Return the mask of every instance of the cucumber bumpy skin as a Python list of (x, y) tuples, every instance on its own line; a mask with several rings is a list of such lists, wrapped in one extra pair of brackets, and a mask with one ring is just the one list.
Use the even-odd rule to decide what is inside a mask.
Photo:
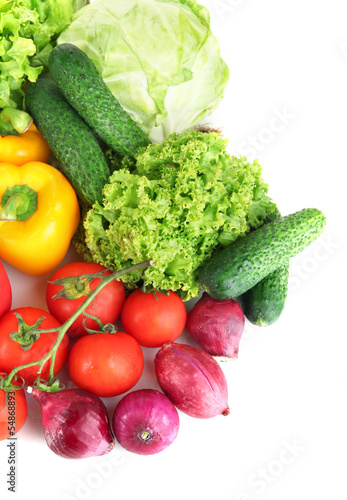
[(102, 149), (90, 128), (66, 100), (57, 86), (53, 81), (46, 78), (40, 78), (34, 83), (30, 83), (26, 91), (25, 100), (27, 110), (33, 118), (35, 124), (59, 162), (63, 173), (70, 182), (81, 202), (85, 205), (92, 206), (95, 201), (102, 202), (102, 190), (109, 178), (110, 170)]
[(264, 278), (253, 287), (242, 295), (239, 299), (245, 316), (249, 322), (255, 325), (263, 327), (268, 326), (276, 322), (283, 311), (287, 295), (289, 272), (289, 261), (271, 273)]
[[(268, 326), (276, 322), (282, 313), (284, 308), (288, 290), (289, 268), (289, 261), (268, 275), (260, 281), (253, 287), (239, 297), (240, 302), (245, 316), (250, 323), (261, 327)], [(281, 218), (281, 214), (277, 207), (265, 220), (264, 225), (275, 220)]]
[(201, 286), (212, 298), (219, 300), (235, 298), (249, 290), (266, 276), (285, 264), (290, 259), (302, 251), (320, 235), (326, 225), (326, 218), (320, 210), (314, 209), (304, 209), (264, 225), (244, 237), (240, 238), (229, 246), (215, 253), (208, 262), (201, 267), (198, 278)]
[(141, 147), (146, 147), (151, 143), (146, 135), (121, 106), (105, 83), (93, 62), (83, 51), (73, 44), (65, 43), (55, 47), (50, 53), (49, 62), (49, 70), (52, 77), (68, 101), (91, 128), (112, 150), (123, 156), (127, 155), (135, 157)]

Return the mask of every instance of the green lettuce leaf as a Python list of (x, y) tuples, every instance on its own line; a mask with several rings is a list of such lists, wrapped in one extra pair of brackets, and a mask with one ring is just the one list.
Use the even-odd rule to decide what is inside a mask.
[(0, 0), (0, 108), (11, 107), (24, 109), (24, 88), (27, 81), (35, 81), (47, 65), (48, 55), (59, 33), (70, 23), (73, 12), (70, 0)]
[(210, 19), (208, 10), (194, 0), (98, 0), (75, 13), (72, 24), (58, 37), (58, 43), (72, 43), (82, 49), (96, 65), (105, 82), (122, 106), (147, 134), (152, 142), (160, 142), (172, 132), (180, 132), (196, 124), (215, 109), (222, 98), (229, 79), (229, 69), (221, 57), (219, 45), (210, 28)]
[(121, 278), (132, 288), (143, 278), (146, 285), (150, 285), (157, 289), (175, 290), (185, 301), (200, 294), (196, 273), (198, 267), (208, 259), (216, 248), (228, 245), (252, 229), (261, 225), (267, 215), (275, 209), (275, 205), (267, 194), (268, 187), (261, 178), (261, 168), (258, 162), (249, 163), (246, 158), (230, 156), (226, 151), (227, 141), (217, 133), (205, 133), (191, 130), (178, 134), (172, 134), (160, 144), (151, 144), (137, 158), (135, 168), (126, 168), (129, 164), (125, 158), (122, 167), (114, 171), (103, 191), (104, 201), (102, 205), (97, 204), (88, 212), (84, 222), (85, 240), (93, 259), (112, 269), (118, 269), (137, 262), (153, 259), (156, 265), (146, 270), (132, 273)]

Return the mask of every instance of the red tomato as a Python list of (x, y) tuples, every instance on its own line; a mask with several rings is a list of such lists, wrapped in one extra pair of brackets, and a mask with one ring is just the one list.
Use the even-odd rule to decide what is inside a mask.
[[(19, 332), (18, 321), (15, 313), (19, 314), (27, 325), (32, 326), (42, 317), (44, 318), (38, 328), (43, 329), (59, 328), (61, 326), (56, 319), (44, 310), (31, 307), (23, 307), (9, 311), (0, 318), (0, 372), (10, 373), (13, 368), (29, 363), (40, 360), (43, 356), (47, 354), (52, 347), (57, 337), (57, 332), (46, 333), (42, 334), (36, 339), (28, 350), (23, 349), (20, 343), (10, 337), (12, 332)], [(69, 340), (66, 334), (57, 351), (55, 361), (54, 376), (62, 369), (68, 358), (69, 344)], [(20, 370), (16, 373), (24, 379), (26, 384), (31, 385), (36, 380), (39, 367), (36, 365)], [(50, 364), (50, 359), (44, 365), (40, 377), (48, 381)]]
[(0, 260), (0, 317), (5, 313), (10, 310), (12, 302), (12, 292), (10, 282), (6, 272), (3, 265)]
[[(12, 437), (22, 428), (26, 420), (28, 412), (27, 402), (25, 397), (25, 393), (23, 389), (18, 389), (7, 392), (8, 398), (6, 407), (5, 408), (6, 392), (2, 389), (0, 389), (0, 441)], [(12, 385), (18, 385), (17, 383), (12, 381)], [(3, 379), (6, 375), (0, 375)]]
[(138, 381), (142, 375), (144, 364), (144, 357), (140, 346), (134, 338), (123, 332), (118, 332), (114, 334), (101, 333), (85, 336), (77, 340), (70, 352), (68, 363), (68, 367), (71, 379), (77, 387), (88, 390), (101, 397), (108, 397), (120, 395), (133, 387)]
[(167, 294), (156, 292), (155, 293), (144, 292), (140, 289), (136, 289), (125, 301), (121, 314), (121, 321), (126, 332), (131, 335), (138, 341), (140, 345), (147, 347), (161, 347), (164, 343), (175, 341), (180, 335), (184, 329), (187, 317), (186, 309), (183, 302), (177, 294), (171, 291)]
[[(15, 390), (8, 392), (8, 400), (5, 408), (6, 392), (0, 388), (0, 441), (10, 438), (20, 430), (26, 421), (27, 415), (27, 404), (24, 390), (22, 389)], [(19, 385), (16, 382), (11, 382), (15, 385)], [(5, 375), (0, 375), (3, 379)]]
[[(74, 277), (78, 277), (87, 274), (93, 274), (105, 271), (104, 275), (108, 275), (112, 272), (100, 264), (83, 262), (74, 262), (66, 265), (60, 268), (52, 277), (46, 289), (46, 299), (48, 308), (51, 314), (62, 324), (71, 317), (71, 316), (100, 282), (100, 278), (91, 278), (86, 282), (83, 278), (77, 281), (75, 279), (66, 285), (64, 290), (64, 285), (54, 284), (52, 282), (61, 278)], [(114, 324), (120, 314), (126, 296), (123, 282), (114, 280), (100, 291), (92, 303), (87, 307), (85, 312), (98, 318), (104, 325), (108, 323)], [(69, 329), (68, 334), (73, 337), (86, 335), (88, 333), (83, 326), (83, 319), (88, 329), (99, 330), (97, 322), (80, 314)], [(61, 297), (53, 297), (60, 292)]]

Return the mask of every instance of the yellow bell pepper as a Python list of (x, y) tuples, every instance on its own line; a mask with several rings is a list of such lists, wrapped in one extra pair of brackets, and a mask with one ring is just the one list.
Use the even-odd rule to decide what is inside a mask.
[(77, 196), (68, 180), (55, 168), (42, 162), (30, 162), (20, 166), (13, 165), (8, 163), (0, 163), (0, 257), (14, 267), (30, 275), (36, 276), (45, 274), (51, 271), (60, 264), (67, 251), (80, 219), (80, 212)]
[(34, 124), (31, 124), (27, 131), (19, 135), (12, 135), (0, 136), (0, 162), (7, 162), (16, 165), (22, 165), (31, 161), (40, 161), (46, 163), (48, 160), (50, 152), (49, 146)]

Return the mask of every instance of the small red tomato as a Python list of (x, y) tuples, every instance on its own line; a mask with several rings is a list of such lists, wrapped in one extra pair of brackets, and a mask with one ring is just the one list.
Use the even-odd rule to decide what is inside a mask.
[[(105, 276), (111, 274), (110, 270), (100, 264), (83, 262), (74, 262), (64, 266), (55, 272), (47, 286), (46, 293), (46, 301), (49, 312), (62, 324), (67, 321), (101, 281), (98, 277), (93, 277), (94, 274), (101, 273)], [(85, 312), (98, 318), (104, 325), (108, 323), (114, 324), (118, 318), (125, 300), (125, 290), (123, 282), (114, 280), (100, 291), (91, 304), (87, 307)], [(69, 329), (68, 334), (73, 337), (86, 335), (88, 333), (82, 324), (85, 319), (85, 325), (92, 330), (99, 330), (99, 326), (96, 321), (81, 314), (77, 318)]]
[(12, 302), (12, 291), (10, 282), (7, 273), (0, 259), (0, 317), (5, 313), (10, 310)]
[(141, 289), (136, 289), (125, 301), (121, 314), (121, 321), (126, 332), (131, 335), (138, 341), (140, 345), (147, 347), (159, 347), (168, 342), (172, 342), (176, 340), (184, 330), (187, 317), (187, 313), (184, 303), (180, 297), (171, 290), (167, 293), (153, 292), (145, 292)]
[[(50, 332), (39, 334), (39, 329), (48, 329), (59, 328), (60, 325), (54, 317), (42, 309), (30, 307), (23, 307), (9, 311), (0, 318), (0, 372), (10, 373), (13, 368), (39, 360), (47, 354), (53, 346), (58, 335), (58, 332)], [(68, 358), (69, 342), (67, 335), (65, 335), (56, 353), (54, 369), (54, 376), (62, 369)], [(26, 384), (30, 385), (34, 383), (38, 375), (38, 365), (35, 365), (18, 371), (16, 374), (24, 378)], [(43, 380), (49, 380), (50, 359), (44, 365), (40, 375)], [(37, 322), (38, 335), (35, 335), (33, 331), (30, 332), (30, 327), (36, 324)]]
[(73, 346), (70, 352), (68, 363), (69, 374), (72, 380), (77, 387), (87, 390), (101, 397), (108, 397), (120, 395), (131, 389), (138, 381), (142, 375), (144, 364), (144, 357), (140, 346), (134, 338), (123, 332), (118, 332), (114, 334), (102, 333), (98, 333), (81, 337)]
[[(24, 389), (18, 389), (7, 392), (7, 403), (5, 407), (6, 397), (6, 392), (2, 389), (0, 389), (0, 441), (10, 438), (22, 428), (27, 418), (27, 404)], [(13, 385), (19, 385), (15, 382), (12, 382)], [(5, 375), (0, 375), (3, 379)]]

